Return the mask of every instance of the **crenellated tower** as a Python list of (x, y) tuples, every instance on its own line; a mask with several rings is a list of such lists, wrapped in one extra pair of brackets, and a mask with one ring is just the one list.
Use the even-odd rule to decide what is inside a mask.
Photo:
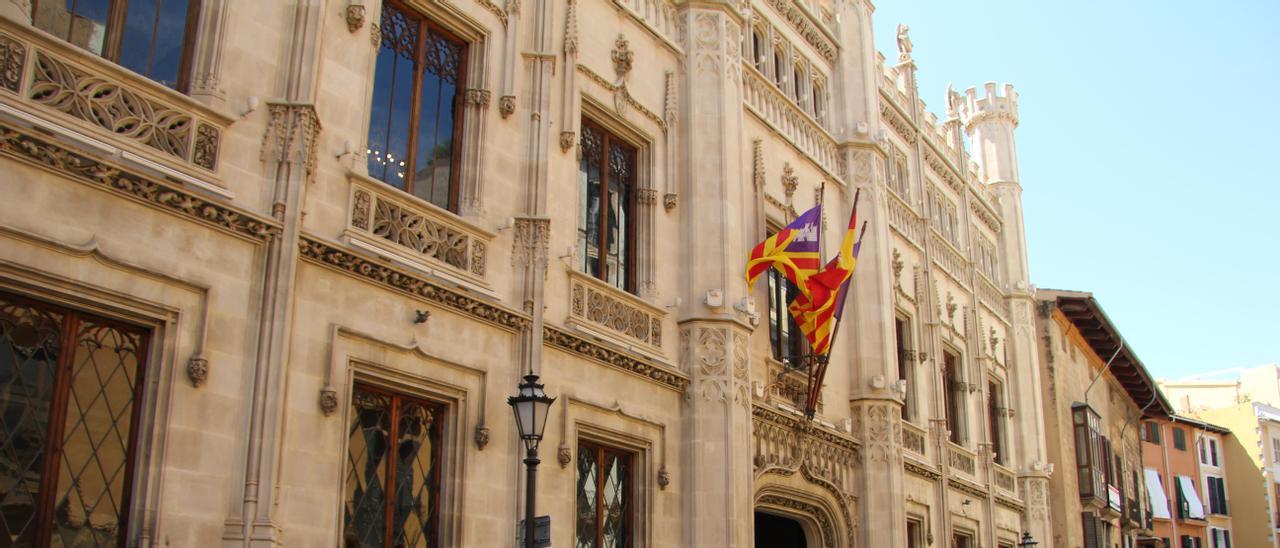
[[(981, 96), (975, 88), (967, 89), (959, 107), (960, 120), (970, 140), (972, 158), (978, 166), (979, 178), (995, 201), (1003, 223), (1000, 254), (1013, 328), (1009, 341), (1012, 392), (1018, 432), (1044, 432), (1044, 420), (1034, 322), (1034, 289), (1030, 282), (1015, 137), (1014, 133), (1019, 121), (1016, 91), (1010, 83), (998, 90), (996, 82), (986, 82)], [(1036, 539), (1053, 539), (1047, 497), (1049, 470), (1045, 441), (1042, 436), (1021, 436), (1016, 442), (1016, 462), (1021, 494), (1027, 506), (1023, 525)]]

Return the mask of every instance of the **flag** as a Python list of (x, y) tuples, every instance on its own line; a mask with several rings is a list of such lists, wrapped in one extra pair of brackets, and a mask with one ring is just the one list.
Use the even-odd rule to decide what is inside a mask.
[[(835, 327), (842, 315), (848, 288), (862, 241), (860, 233), (855, 240), (855, 230), (857, 226), (857, 196), (855, 196), (853, 212), (838, 255), (830, 260), (823, 269), (806, 280), (807, 289), (791, 303), (789, 310), (809, 342), (813, 355), (820, 356), (828, 354)], [(865, 222), (861, 230), (865, 234)]]
[(746, 266), (746, 278), (749, 289), (759, 277), (772, 266), (777, 269), (799, 288), (804, 291), (808, 277), (816, 273), (820, 265), (819, 248), (819, 228), (821, 217), (821, 204), (810, 209), (798, 217), (791, 223), (753, 248), (749, 254)]

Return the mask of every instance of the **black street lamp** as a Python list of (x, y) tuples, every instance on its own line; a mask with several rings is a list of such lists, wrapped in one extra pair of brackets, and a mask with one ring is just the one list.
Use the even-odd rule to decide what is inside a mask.
[(1024, 532), (1018, 544), (1018, 548), (1035, 548), (1039, 543), (1033, 539), (1029, 532)]
[(534, 548), (535, 518), (536, 469), (540, 461), (537, 456), (538, 446), (543, 437), (550, 406), (556, 399), (546, 395), (537, 375), (530, 372), (519, 385), (519, 393), (508, 398), (508, 403), (513, 409), (519, 434), (526, 447), (526, 455), (524, 462), (527, 467), (525, 537), (525, 548)]

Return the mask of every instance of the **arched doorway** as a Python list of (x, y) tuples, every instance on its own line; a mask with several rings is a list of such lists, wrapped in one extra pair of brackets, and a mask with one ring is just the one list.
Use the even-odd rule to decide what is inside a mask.
[(804, 529), (801, 523), (794, 519), (764, 512), (756, 511), (754, 515), (755, 548), (807, 548), (807, 541)]

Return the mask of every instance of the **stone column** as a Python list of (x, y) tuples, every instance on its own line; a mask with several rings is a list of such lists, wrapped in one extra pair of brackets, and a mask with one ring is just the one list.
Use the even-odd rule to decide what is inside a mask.
[(681, 278), (680, 363), (691, 379), (683, 412), (683, 481), (685, 531), (682, 546), (712, 548), (750, 548), (753, 536), (753, 489), (749, 379), (748, 324), (733, 305), (748, 296), (742, 270), (746, 250), (755, 242), (749, 241), (752, 212), (749, 182), (745, 176), (740, 45), (743, 17), (730, 5), (718, 3), (684, 4), (678, 16), (678, 34), (688, 57), (680, 80), (683, 115), (679, 142), (691, 144), (681, 150), (684, 187), (680, 192), (681, 264), (686, 265)]
[(901, 547), (906, 545), (900, 422), (901, 395), (897, 390), (896, 344), (895, 340), (891, 234), (888, 226), (887, 197), (884, 177), (885, 153), (876, 138), (880, 131), (879, 100), (870, 4), (860, 0), (837, 2), (840, 23), (836, 30), (841, 49), (835, 74), (838, 111), (835, 126), (841, 128), (842, 150), (850, 167), (848, 177), (851, 188), (840, 205), (837, 218), (845, 216), (852, 205), (853, 188), (861, 189), (858, 216), (868, 222), (851, 288), (850, 302), (844, 313), (844, 323), (834, 344), (832, 367), (850, 368), (850, 403), (856, 434), (866, 446), (859, 487), (858, 527), (855, 546)]

